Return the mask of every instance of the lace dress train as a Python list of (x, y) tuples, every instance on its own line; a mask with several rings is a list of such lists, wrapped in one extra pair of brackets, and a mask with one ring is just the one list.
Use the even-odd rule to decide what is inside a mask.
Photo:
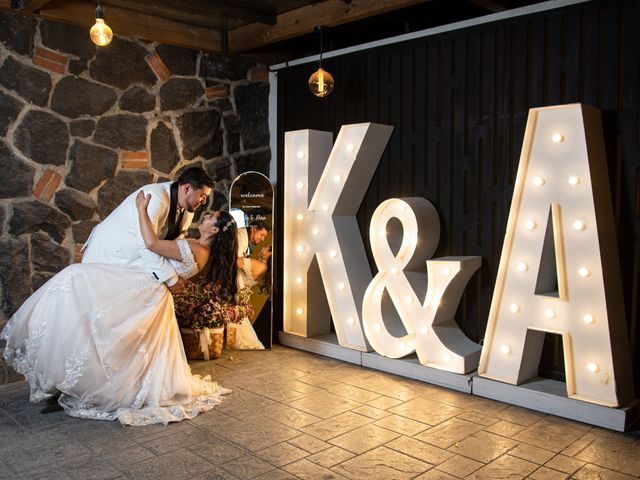
[[(214, 407), (222, 401), (222, 395), (229, 392), (207, 377), (203, 378), (192, 374), (186, 359), (174, 312), (172, 296), (166, 286), (153, 280), (146, 270), (113, 265), (84, 263), (71, 265), (58, 273), (27, 299), (10, 320), (0, 335), (7, 343), (3, 357), (15, 370), (24, 375), (30, 386), (30, 400), (36, 402), (60, 393), (59, 403), (69, 415), (89, 419), (117, 420), (126, 425), (164, 424), (191, 418)], [(179, 240), (183, 262), (172, 261), (177, 273), (185, 279), (198, 271), (187, 241)]]

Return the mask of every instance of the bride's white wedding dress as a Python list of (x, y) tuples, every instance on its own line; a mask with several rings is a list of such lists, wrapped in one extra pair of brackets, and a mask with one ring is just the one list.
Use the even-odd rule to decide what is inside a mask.
[[(245, 316), (239, 324), (227, 325), (227, 328), (234, 328), (236, 331), (236, 340), (233, 348), (238, 349), (250, 349), (255, 350), (266, 349), (258, 337), (249, 318)], [(238, 270), (238, 289), (251, 288), (257, 284), (251, 273), (251, 265), (252, 259), (248, 257), (244, 259), (244, 264), (243, 268)]]
[[(69, 266), (54, 276), (31, 296), (10, 319), (0, 336), (7, 341), (4, 356), (8, 364), (24, 376), (30, 385), (30, 401), (36, 402), (60, 393), (59, 403), (69, 415), (84, 418), (120, 421), (127, 425), (165, 424), (191, 418), (214, 407), (222, 401), (221, 395), (230, 392), (211, 380), (192, 374), (186, 359), (174, 311), (173, 298), (165, 285), (154, 281), (146, 270), (114, 265), (83, 263)], [(180, 278), (188, 278), (197, 273), (198, 268), (186, 240), (178, 240), (183, 261), (170, 260)]]

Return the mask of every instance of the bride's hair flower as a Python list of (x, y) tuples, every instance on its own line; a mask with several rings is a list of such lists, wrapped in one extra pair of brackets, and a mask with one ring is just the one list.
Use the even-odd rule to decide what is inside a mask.
[(234, 219), (231, 219), (223, 226), (222, 231), (225, 232), (230, 228), (230, 226), (236, 223)]

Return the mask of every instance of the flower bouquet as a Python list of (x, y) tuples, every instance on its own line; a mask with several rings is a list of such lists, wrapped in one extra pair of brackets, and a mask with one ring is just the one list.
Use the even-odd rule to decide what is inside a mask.
[(184, 345), (187, 358), (191, 360), (202, 359), (219, 358), (222, 350), (224, 327), (229, 323), (238, 323), (246, 316), (252, 315), (253, 311), (249, 302), (250, 294), (250, 289), (240, 290), (236, 296), (236, 302), (223, 302), (219, 301), (220, 296), (217, 288), (209, 284), (202, 286), (195, 283), (188, 282), (183, 289), (174, 295), (174, 306)]

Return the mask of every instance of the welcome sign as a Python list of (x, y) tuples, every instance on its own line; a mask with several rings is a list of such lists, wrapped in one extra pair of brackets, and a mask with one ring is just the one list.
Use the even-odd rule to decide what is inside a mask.
[(356, 219), (357, 212), (392, 131), (392, 127), (371, 123), (342, 126), (334, 144), (330, 133), (306, 130), (285, 133), (284, 266), (284, 332), (307, 338), (327, 332), (331, 317), (340, 346), (364, 352), (372, 350), (388, 358), (401, 358), (415, 353), (423, 366), (463, 374), (477, 370), (479, 376), (518, 386), (537, 375), (545, 331), (562, 335), (568, 397), (606, 406), (620, 406), (634, 398), (613, 216), (599, 112), (591, 107), (575, 104), (530, 110), (484, 343), (482, 347), (465, 336), (453, 318), (466, 284), (481, 264), (480, 256), (431, 258), (439, 241), (440, 223), (435, 207), (427, 200), (419, 197), (391, 199), (382, 202), (372, 215), (368, 237), (377, 272), (372, 276)]

